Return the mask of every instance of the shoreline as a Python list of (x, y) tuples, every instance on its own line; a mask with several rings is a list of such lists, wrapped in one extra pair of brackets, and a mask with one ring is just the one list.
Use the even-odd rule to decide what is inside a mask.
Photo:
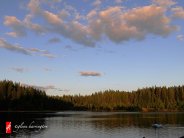
[(89, 112), (96, 113), (94, 112), (104, 113), (102, 112), (107, 113), (184, 113), (184, 111), (150, 111), (146, 112), (142, 111), (92, 111), (88, 110), (90, 111), (75, 110), (67, 110), (63, 111), (0, 111), (0, 113), (52, 113), (67, 112)]

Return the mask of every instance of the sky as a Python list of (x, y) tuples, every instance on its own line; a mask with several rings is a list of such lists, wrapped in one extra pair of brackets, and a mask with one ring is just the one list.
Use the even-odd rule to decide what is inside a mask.
[(88, 95), (94, 92), (103, 91), (108, 89), (130, 91), (145, 87), (160, 86), (176, 86), (184, 84), (184, 0), (87, 0), (12, 0), (1, 0), (0, 9), (0, 80), (10, 80), (45, 90), (47, 94), (51, 95), (76, 94)]

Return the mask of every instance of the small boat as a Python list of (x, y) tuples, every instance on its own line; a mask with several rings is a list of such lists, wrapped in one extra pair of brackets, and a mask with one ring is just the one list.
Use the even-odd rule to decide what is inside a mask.
[(155, 128), (162, 128), (164, 127), (160, 124), (153, 124), (152, 127)]

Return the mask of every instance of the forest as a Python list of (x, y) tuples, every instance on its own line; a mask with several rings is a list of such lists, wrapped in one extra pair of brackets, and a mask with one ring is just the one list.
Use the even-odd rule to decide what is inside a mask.
[(33, 87), (23, 86), (19, 83), (7, 80), (2, 80), (4, 81), (0, 81), (0, 111), (65, 111), (69, 110), (82, 111), (141, 111), (145, 112), (154, 111), (184, 111), (184, 86), (162, 87), (150, 87), (144, 88), (129, 92), (116, 90), (109, 90), (92, 93), (91, 95), (71, 95), (55, 96), (51, 96), (47, 95), (45, 91), (37, 89)]

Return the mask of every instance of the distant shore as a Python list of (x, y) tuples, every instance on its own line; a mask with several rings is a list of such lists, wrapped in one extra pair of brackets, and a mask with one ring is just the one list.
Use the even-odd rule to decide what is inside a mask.
[(177, 112), (184, 111), (184, 86), (162, 87), (148, 87), (140, 89), (130, 92), (115, 90), (109, 90), (92, 93), (91, 95), (71, 95), (55, 96), (51, 96), (47, 95), (45, 91), (37, 89), (33, 87), (23, 86), (19, 84), (21, 83), (16, 83), (12, 81), (5, 80), (0, 82), (0, 111), (21, 112), (41, 112), (39, 111), (46, 112), (69, 111), (85, 111), (104, 112), (102, 111), (109, 112), (115, 112), (113, 111), (120, 112)]

